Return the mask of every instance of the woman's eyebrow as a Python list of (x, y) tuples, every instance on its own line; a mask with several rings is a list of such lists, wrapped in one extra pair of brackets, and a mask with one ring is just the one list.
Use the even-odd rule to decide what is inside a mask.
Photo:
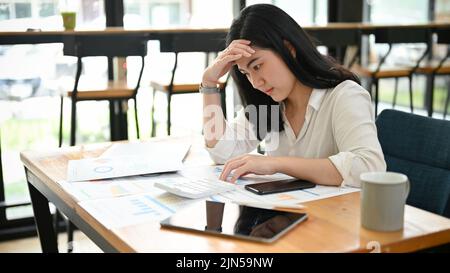
[(254, 58), (248, 62), (247, 67), (248, 69), (250, 67), (252, 63), (259, 59), (261, 57), (257, 57), (255, 58)]
[[(251, 65), (253, 63), (259, 59), (260, 59), (260, 57), (256, 57), (252, 59), (247, 63), (246, 67), (249, 68)], [(237, 69), (242, 73), (246, 72), (242, 69), (240, 68), (239, 68)]]

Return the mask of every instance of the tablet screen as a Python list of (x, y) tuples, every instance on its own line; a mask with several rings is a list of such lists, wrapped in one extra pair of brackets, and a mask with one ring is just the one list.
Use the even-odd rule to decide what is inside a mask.
[(208, 233), (217, 235), (228, 236), (265, 242), (273, 242), (289, 230), (302, 221), (306, 220), (307, 216), (305, 213), (299, 213), (267, 209), (257, 208), (231, 203), (225, 203), (209, 201), (200, 201), (186, 208), (180, 210), (168, 218), (160, 222), (162, 227), (176, 228)]

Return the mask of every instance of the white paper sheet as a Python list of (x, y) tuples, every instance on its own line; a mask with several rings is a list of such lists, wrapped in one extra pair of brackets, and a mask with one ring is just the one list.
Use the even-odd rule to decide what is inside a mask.
[(186, 140), (173, 138), (159, 141), (121, 143), (115, 143), (98, 158), (92, 158), (77, 160), (69, 160), (68, 169), (67, 181), (71, 182), (78, 181), (85, 181), (121, 177), (144, 174), (172, 172), (182, 169), (182, 162), (188, 151), (191, 145)]
[(281, 207), (284, 205), (293, 205), (326, 198), (358, 191), (361, 189), (348, 187), (340, 187), (316, 185), (315, 188), (273, 194), (263, 195), (258, 195), (248, 191), (241, 187), (239, 190), (220, 194), (216, 199), (221, 201), (228, 200), (238, 203), (269, 203), (274, 206), (278, 205)]
[(127, 226), (152, 221), (160, 221), (171, 215), (176, 211), (193, 203), (200, 201), (180, 197), (167, 193), (157, 194), (158, 195), (146, 194), (142, 194), (113, 198), (102, 199), (83, 201), (79, 203), (81, 207), (94, 217), (108, 229)]
[(124, 156), (120, 157), (114, 157), (108, 158), (104, 157), (100, 158), (90, 158), (78, 160), (70, 160), (68, 164), (68, 170), (67, 181), (71, 182), (95, 180), (100, 179), (113, 178), (144, 174), (168, 172), (173, 172), (182, 169), (182, 162), (169, 157), (165, 157), (153, 158), (137, 156)]
[(67, 182), (64, 186), (66, 191), (71, 195), (75, 197), (77, 201), (118, 197), (128, 195), (144, 193), (156, 194), (164, 193), (164, 191), (153, 186), (155, 182), (164, 181), (167, 179), (181, 177), (178, 173), (171, 173), (169, 174), (160, 174), (149, 176), (136, 176), (121, 178), (89, 181), (75, 182)]
[(137, 142), (119, 143), (115, 143), (103, 153), (100, 157), (103, 158), (119, 157), (124, 156), (134, 156), (147, 157), (150, 159), (158, 158), (162, 156), (169, 157), (174, 160), (181, 161), (186, 155), (191, 145), (191, 144), (184, 140), (184, 141), (173, 139), (167, 139), (169, 140), (159, 141)]

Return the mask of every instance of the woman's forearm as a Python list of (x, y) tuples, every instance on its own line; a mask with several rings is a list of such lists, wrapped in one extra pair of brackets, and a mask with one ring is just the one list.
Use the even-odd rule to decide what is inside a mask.
[[(236, 63), (235, 62), (243, 57), (250, 57), (255, 51), (250, 45), (251, 41), (240, 39), (232, 41), (225, 50), (219, 53), (216, 58), (205, 70), (202, 77), (202, 87), (216, 87), (221, 77), (225, 76)], [(210, 148), (214, 147), (223, 135), (225, 131), (226, 124), (225, 119), (221, 110), (220, 94), (203, 94), (203, 112), (204, 116), (203, 121), (203, 128), (206, 145)]]
[(308, 159), (296, 157), (273, 157), (275, 163), (275, 167), (278, 172), (282, 173), (298, 178), (306, 180), (313, 182), (317, 184), (325, 185), (338, 186), (342, 184), (343, 178), (330, 160), (326, 158), (324, 159)]
[(217, 143), (224, 133), (226, 124), (221, 107), (221, 101), (220, 94), (203, 94), (203, 130), (206, 146), (210, 148), (214, 147)]

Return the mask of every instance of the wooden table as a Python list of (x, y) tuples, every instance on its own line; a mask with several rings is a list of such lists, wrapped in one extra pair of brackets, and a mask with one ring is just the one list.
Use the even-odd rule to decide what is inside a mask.
[[(369, 252), (373, 251), (392, 252), (409, 252), (449, 243), (450, 239), (450, 219), (410, 206), (405, 207), (405, 225), (403, 230), (396, 232), (377, 232), (364, 229), (360, 225), (360, 196), (358, 192), (306, 203), (309, 219), (292, 230), (273, 244), (265, 244), (180, 231), (161, 229), (158, 222), (153, 222), (109, 230), (100, 222), (81, 208), (77, 201), (62, 188), (57, 182), (66, 178), (68, 160), (99, 156), (111, 143), (78, 146), (42, 152), (28, 151), (21, 153), (21, 159), (24, 163), (41, 245), (44, 252), (58, 252), (48, 201), (52, 202), (60, 210), (82, 231), (106, 252), (262, 252), (266, 253), (277, 252)], [(203, 147), (201, 138), (197, 137), (192, 140), (193, 145), (185, 161), (186, 165), (211, 165), (212, 163)]]
[[(157, 39), (164, 35), (176, 35), (181, 33), (192, 34), (200, 34), (217, 33), (222, 34), (224, 38), (228, 31), (228, 28), (194, 28), (190, 27), (182, 28), (152, 28), (130, 29), (122, 27), (108, 27), (103, 29), (87, 30), (76, 30), (72, 31), (60, 30), (27, 31), (0, 31), (0, 45), (13, 44), (27, 44), (50, 43), (55, 43), (62, 42), (63, 37), (67, 36), (82, 35), (93, 35), (97, 36), (114, 35), (141, 34), (148, 34), (149, 39)], [(450, 27), (450, 22), (441, 22), (434, 21), (430, 22), (413, 24), (384, 24), (362, 23), (330, 23), (318, 25), (308, 25), (302, 26), (305, 31), (320, 31), (327, 32), (335, 30), (344, 30), (348, 29), (359, 30), (366, 34), (370, 34), (378, 28), (388, 28), (392, 29), (413, 28), (421, 29), (426, 28), (433, 30), (437, 28), (446, 28)]]

